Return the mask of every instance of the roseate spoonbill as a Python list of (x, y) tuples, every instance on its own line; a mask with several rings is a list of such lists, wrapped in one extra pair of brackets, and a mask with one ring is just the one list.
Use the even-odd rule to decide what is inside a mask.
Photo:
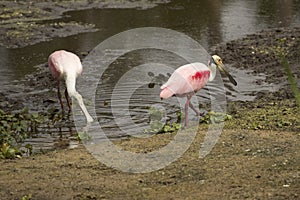
[(214, 80), (216, 73), (217, 68), (228, 76), (230, 80), (236, 87), (237, 83), (234, 79), (225, 69), (221, 59), (218, 55), (213, 55), (209, 61), (208, 66), (202, 63), (192, 63), (184, 65), (175, 70), (174, 72), (165, 84), (161, 86), (161, 90), (160, 95), (161, 99), (166, 99), (172, 96), (185, 97), (186, 95), (187, 99), (185, 106), (185, 127), (188, 123), (188, 108), (190, 107), (197, 115), (201, 115), (199, 111), (197, 111), (190, 101), (193, 95), (205, 86), (208, 81)]
[(80, 60), (78, 56), (73, 53), (65, 51), (65, 50), (54, 51), (49, 57), (48, 60), (48, 65), (52, 74), (52, 75), (57, 81), (58, 94), (58, 98), (60, 102), (62, 110), (64, 113), (64, 108), (63, 103), (61, 98), (60, 87), (60, 80), (65, 80), (66, 86), (65, 95), (69, 109), (69, 112), (71, 112), (71, 104), (68, 96), (76, 98), (80, 107), (86, 118), (87, 122), (91, 122), (94, 120), (93, 119), (88, 112), (83, 102), (82, 97), (75, 89), (76, 81), (77, 76), (81, 74), (82, 70), (82, 65)]

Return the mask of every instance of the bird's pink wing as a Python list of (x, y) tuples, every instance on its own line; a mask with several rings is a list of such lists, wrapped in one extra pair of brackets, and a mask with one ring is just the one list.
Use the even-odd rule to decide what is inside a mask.
[(160, 96), (163, 100), (164, 99), (168, 98), (174, 95), (179, 96), (183, 96), (189, 93), (197, 92), (199, 90), (205, 85), (208, 80), (210, 73), (209, 69), (204, 64), (200, 63), (192, 63), (183, 66), (174, 71), (174, 72), (166, 83), (161, 87), (162, 91), (161, 90)]
[(63, 50), (59, 50), (61, 51), (56, 51), (49, 56), (48, 63), (50, 70), (54, 78), (58, 78), (62, 76), (67, 73), (68, 74), (74, 74), (74, 76), (75, 76), (79, 75), (82, 71), (82, 66), (80, 60), (78, 56), (70, 52), (65, 51)]
[(58, 57), (56, 53), (55, 52), (51, 54), (48, 59), (48, 65), (52, 75), (54, 78), (58, 78), (62, 75), (63, 69), (59, 63), (58, 61)]

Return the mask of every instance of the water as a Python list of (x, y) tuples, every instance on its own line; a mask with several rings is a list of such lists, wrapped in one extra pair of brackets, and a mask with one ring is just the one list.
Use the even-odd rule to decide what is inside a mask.
[(253, 0), (244, 0), (238, 1), (234, 0), (214, 1), (186, 1), (174, 0), (167, 4), (161, 4), (155, 7), (146, 10), (130, 9), (95, 9), (70, 12), (64, 14), (63, 21), (75, 21), (95, 24), (99, 31), (97, 32), (81, 34), (64, 38), (56, 38), (49, 42), (43, 42), (23, 48), (13, 49), (0, 48), (0, 84), (5, 84), (16, 79), (20, 79), (34, 70), (33, 66), (46, 62), (49, 54), (56, 49), (67, 49), (77, 52), (85, 52), (90, 50), (105, 39), (122, 31), (137, 27), (152, 26), (163, 27), (173, 29), (185, 33), (202, 44), (205, 48), (226, 41), (239, 38), (248, 33), (253, 33), (266, 28), (279, 27), (299, 26), (300, 22), (300, 1), (292, 0), (267, 1), (263, 0), (251, 1)]
[[(172, 53), (156, 49), (138, 50), (129, 53), (121, 52), (117, 48), (115, 54), (124, 54), (102, 71), (101, 69), (106, 66), (106, 62), (110, 63), (110, 58), (115, 56), (113, 50), (105, 51), (104, 56), (106, 59), (99, 58), (99, 62), (94, 56), (90, 56), (83, 62), (93, 73), (84, 73), (83, 76), (92, 80), (87, 82), (85, 78), (79, 80), (79, 86), (84, 97), (89, 101), (95, 96), (95, 105), (91, 106), (90, 111), (94, 107), (99, 122), (104, 133), (110, 137), (115, 136), (137, 135), (146, 132), (151, 132), (151, 124), (154, 122), (151, 115), (151, 110), (162, 110), (163, 117), (162, 122), (170, 121), (176, 123), (177, 115), (177, 111), (184, 113), (185, 98), (172, 98), (162, 101), (159, 96), (160, 90), (160, 86), (167, 81), (174, 69), (181, 65), (186, 64), (186, 60)], [(218, 79), (209, 83), (192, 98), (192, 102), (197, 108), (199, 104), (204, 107), (201, 111), (212, 109), (216, 111), (216, 105), (211, 105), (213, 101), (222, 102), (223, 96), (226, 92), (228, 100), (254, 100), (255, 96), (254, 94), (261, 91), (277, 91), (279, 86), (264, 82), (265, 78), (265, 74), (251, 75), (251, 70), (240, 70), (227, 66), (232, 73), (236, 74), (236, 79), (238, 83), (238, 87), (233, 86), (224, 76), (224, 83)], [(188, 118), (195, 121), (199, 119), (191, 110)], [(180, 40), (182, 49), (186, 48), (186, 43)], [(99, 80), (95, 90), (92, 81)], [(225, 108), (219, 108), (221, 112), (226, 112), (226, 105)], [(102, 55), (95, 49), (96, 55)], [(137, 57), (141, 58), (139, 60), (133, 59)], [(225, 91), (223, 91), (223, 83), (225, 86)], [(252, 81), (257, 80), (257, 85)], [(97, 76), (101, 73), (101, 79)], [(188, 48), (190, 53), (192, 48)], [(162, 38), (164, 41), (168, 38)], [(170, 58), (166, 60), (163, 58)], [(83, 119), (81, 114), (81, 121)]]
[[(63, 38), (55, 38), (51, 41), (38, 43), (27, 47), (14, 49), (0, 48), (0, 85), (8, 85), (16, 80), (22, 79), (25, 75), (33, 72), (35, 66), (45, 63), (49, 54), (57, 49), (67, 49), (76, 53), (90, 51), (103, 41), (113, 35), (129, 29), (141, 27), (162, 27), (182, 32), (197, 41), (207, 49), (216, 44), (243, 37), (244, 35), (268, 28), (300, 26), (300, 1), (292, 0), (269, 1), (263, 0), (251, 1), (253, 0), (193, 1), (174, 0), (168, 3), (144, 10), (130, 8), (122, 9), (94, 9), (68, 12), (64, 14), (62, 21), (74, 21), (94, 24), (98, 31), (80, 34)], [(113, 131), (121, 131), (115, 126), (116, 122), (111, 114), (109, 102), (112, 94), (112, 88), (123, 74), (137, 64), (151, 62), (162, 63), (164, 59), (165, 64), (175, 68), (186, 62), (182, 59), (156, 51), (152, 51), (150, 56), (146, 56), (141, 52), (125, 56), (114, 63), (102, 77), (105, 81), (99, 85), (96, 111), (102, 125)], [(132, 127), (128, 125), (127, 119), (131, 118), (135, 123), (144, 124), (138, 131), (148, 126), (149, 114), (148, 110), (154, 105), (167, 105), (162, 103), (157, 95), (159, 91), (159, 85), (167, 79), (169, 74), (165, 72), (141, 70), (140, 76), (155, 83), (154, 87), (150, 89), (146, 83), (133, 93), (130, 103), (130, 113), (121, 113), (120, 101), (115, 107), (123, 117), (118, 123), (132, 131)], [(251, 75), (251, 71), (237, 69), (227, 66), (238, 83), (238, 88), (232, 87), (225, 78), (225, 83), (228, 100), (253, 100), (258, 91), (276, 91), (280, 85), (274, 85), (263, 82), (267, 74)], [(209, 100), (209, 94), (206, 89), (197, 94), (198, 102), (205, 102)], [(177, 100), (170, 100), (173, 104), (167, 117), (171, 117), (175, 115)], [(54, 128), (52, 138), (61, 138), (58, 130)], [(128, 83), (127, 88), (134, 87), (134, 83)], [(147, 57), (156, 59), (147, 61)], [(67, 127), (63, 134), (69, 132)], [(122, 96), (121, 90), (118, 95)], [(56, 142), (51, 142), (51, 146)]]

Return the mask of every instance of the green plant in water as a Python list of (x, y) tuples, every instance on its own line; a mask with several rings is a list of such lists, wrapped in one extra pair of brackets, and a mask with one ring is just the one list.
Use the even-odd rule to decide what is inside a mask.
[(145, 129), (144, 132), (147, 133), (163, 133), (172, 132), (180, 129), (181, 127), (180, 123), (182, 116), (181, 112), (177, 112), (177, 122), (171, 122), (163, 123), (164, 111), (164, 109), (157, 108), (153, 107), (152, 106), (149, 110), (150, 116), (150, 129), (148, 130)]
[(226, 122), (224, 121), (231, 120), (232, 118), (232, 116), (228, 114), (217, 112), (211, 111), (209, 112), (200, 119), (200, 124), (202, 123), (206, 124), (217, 123)]
[(77, 135), (76, 139), (79, 141), (84, 141), (82, 142), (88, 141), (92, 139), (92, 137), (85, 132), (81, 131), (83, 132), (78, 132)]
[[(300, 93), (290, 67), (286, 58), (286, 55), (290, 52), (283, 50), (285, 49), (280, 46), (282, 46), (281, 44), (286, 42), (286, 38), (281, 38), (283, 39), (279, 40), (277, 48), (278, 50), (276, 53), (280, 58), (283, 66), (287, 75), (289, 84), (292, 91), (296, 100), (298, 107), (300, 107)], [(300, 54), (300, 45), (299, 47), (299, 56)]]
[[(179, 110), (176, 114), (177, 116), (177, 120), (173, 122), (169, 121), (165, 123), (162, 122), (163, 114), (163, 110), (154, 108), (150, 108), (150, 119), (152, 119), (150, 125), (150, 130), (144, 130), (145, 133), (164, 133), (173, 132), (178, 130), (181, 129), (181, 122), (183, 118), (184, 120), (184, 114), (180, 111)], [(205, 124), (220, 123), (232, 119), (232, 116), (230, 115), (218, 112), (211, 111), (207, 113), (207, 114), (200, 118), (200, 124)]]
[(251, 48), (257, 52), (264, 55), (268, 55), (272, 53), (280, 59), (285, 71), (286, 72), (289, 84), (297, 103), (298, 107), (300, 107), (300, 92), (297, 86), (297, 84), (292, 73), (291, 69), (287, 60), (287, 56), (293, 53), (289, 50), (297, 45), (298, 45), (298, 55), (296, 56), (300, 56), (300, 45), (299, 47), (300, 40), (294, 37), (290, 38), (288, 38), (284, 37), (277, 40), (277, 43), (272, 46), (252, 47)]
[[(7, 113), (0, 109), (0, 149), (1, 147), (0, 156), (2, 158), (11, 158), (20, 157), (23, 152), (19, 150), (18, 145), (33, 134), (37, 134), (39, 124), (45, 120), (44, 116), (42, 116), (36, 113), (30, 114), (27, 109), (25, 109), (18, 113)], [(33, 153), (32, 152), (32, 146), (31, 149), (29, 144), (24, 147), (27, 148), (29, 154)]]
[(155, 133), (160, 132), (163, 127), (163, 125), (162, 121), (164, 113), (164, 110), (159, 108), (152, 107), (149, 109), (150, 117), (150, 130), (144, 130), (145, 133), (149, 132), (151, 133)]
[(165, 124), (163, 127), (162, 131), (165, 132), (173, 132), (177, 130), (181, 129), (181, 125), (180, 123), (184, 116), (184, 115), (181, 111), (177, 111), (176, 113), (177, 117), (177, 121), (175, 122), (170, 123), (172, 122), (170, 122)]
[(23, 200), (31, 200), (32, 198), (32, 194), (29, 194), (24, 196), (20, 199)]
[(21, 151), (14, 147), (11, 147), (8, 143), (4, 143), (1, 145), (0, 154), (0, 158), (3, 159), (8, 159), (17, 158), (15, 157), (20, 158), (22, 153), (21, 152)]
[(173, 124), (165, 124), (162, 130), (166, 133), (167, 132), (173, 132), (180, 129), (181, 128), (181, 124), (176, 122), (171, 123)]
[(283, 65), (287, 75), (289, 84), (290, 84), (290, 86), (296, 100), (298, 106), (300, 107), (300, 93), (293, 75), (287, 60), (285, 56), (282, 53), (281, 57), (282, 65)]

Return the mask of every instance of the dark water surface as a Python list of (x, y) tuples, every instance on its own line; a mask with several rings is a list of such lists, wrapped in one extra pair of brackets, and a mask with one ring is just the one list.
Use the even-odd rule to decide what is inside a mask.
[(122, 31), (139, 27), (151, 26), (169, 28), (186, 34), (200, 43), (206, 48), (221, 42), (239, 38), (246, 34), (253, 33), (263, 29), (278, 27), (300, 26), (300, 0), (280, 0), (276, 1), (268, 0), (259, 0), (255, 1), (249, 0), (225, 0), (221, 1), (217, 0), (182, 1), (178, 0), (174, 0), (166, 4), (161, 4), (153, 8), (144, 10), (136, 9), (96, 9), (68, 12), (64, 14), (63, 21), (74, 21), (95, 24), (99, 30), (98, 32), (81, 34), (64, 38), (56, 38), (49, 42), (42, 42), (28, 47), (13, 49), (0, 48), (0, 83), (4, 84), (17, 79), (23, 78), (25, 74), (35, 71), (33, 66), (46, 62), (48, 55), (53, 51), (57, 49), (66, 49), (77, 52), (82, 52), (91, 50), (101, 42), (107, 38)]

